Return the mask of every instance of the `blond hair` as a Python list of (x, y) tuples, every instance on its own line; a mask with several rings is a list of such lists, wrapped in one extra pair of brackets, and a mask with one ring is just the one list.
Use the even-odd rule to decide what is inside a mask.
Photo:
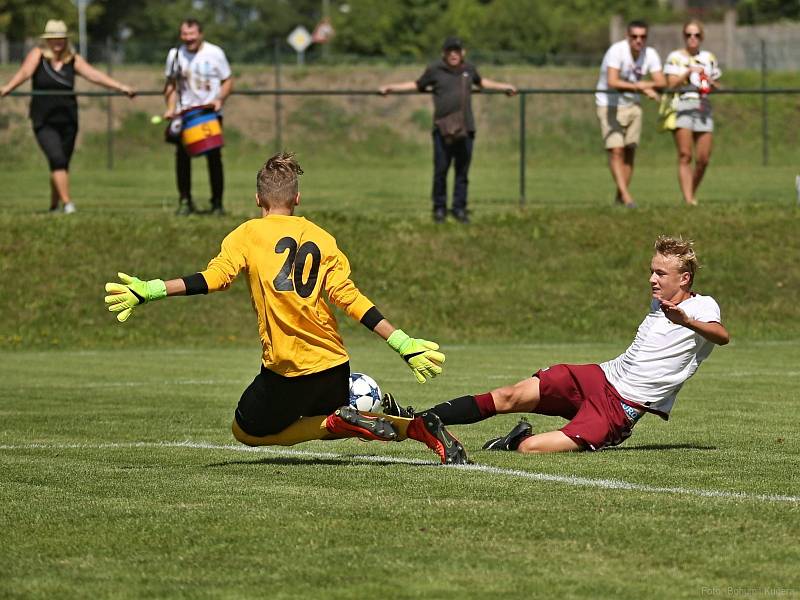
[(704, 27), (702, 22), (696, 19), (691, 19), (683, 23), (682, 34), (686, 35), (686, 30), (689, 26), (693, 25), (697, 27), (699, 31), (701, 41), (704, 40)]
[(673, 256), (677, 258), (679, 265), (679, 272), (684, 273), (689, 273), (690, 277), (689, 285), (692, 285), (695, 273), (700, 268), (696, 254), (691, 240), (684, 240), (682, 237), (660, 236), (655, 241), (654, 248), (656, 253), (666, 257)]
[[(77, 54), (74, 47), (67, 38), (64, 50), (61, 52), (60, 60), (65, 64), (72, 62)], [(56, 60), (55, 54), (49, 46), (46, 39), (40, 41), (39, 47), (44, 58), (50, 61)]]
[(260, 201), (272, 207), (282, 206), (287, 207), (291, 206), (298, 193), (298, 177), (304, 173), (295, 157), (294, 153), (286, 152), (281, 152), (268, 159), (257, 174), (257, 193)]

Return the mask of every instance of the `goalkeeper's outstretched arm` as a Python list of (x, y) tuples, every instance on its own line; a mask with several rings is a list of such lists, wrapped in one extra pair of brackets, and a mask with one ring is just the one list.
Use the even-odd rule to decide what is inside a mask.
[(136, 306), (171, 296), (204, 293), (208, 293), (208, 286), (200, 273), (181, 278), (167, 280), (155, 279), (146, 281), (121, 273), (117, 274), (122, 283), (112, 282), (106, 283), (105, 288), (106, 293), (105, 300), (109, 311), (117, 313), (117, 320), (121, 322), (127, 321)]
[[(398, 353), (406, 362), (419, 383), (424, 383), (427, 379), (431, 379), (442, 373), (442, 366), (445, 361), (445, 355), (439, 351), (439, 345), (434, 342), (421, 339), (414, 339), (401, 330), (396, 328), (373, 307), (374, 315), (380, 318), (372, 329), (378, 335), (386, 341), (390, 347)], [(362, 321), (369, 318), (369, 312)]]

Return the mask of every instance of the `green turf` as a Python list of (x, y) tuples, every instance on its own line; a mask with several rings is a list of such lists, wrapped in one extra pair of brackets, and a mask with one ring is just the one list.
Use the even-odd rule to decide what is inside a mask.
[[(351, 260), (355, 283), (393, 320), (418, 334), (450, 342), (497, 340), (534, 341), (591, 341), (599, 339), (627, 339), (649, 297), (647, 281), (652, 242), (659, 233), (681, 234), (696, 240), (702, 267), (695, 284), (699, 292), (716, 296), (732, 334), (747, 339), (798, 339), (800, 327), (797, 299), (800, 288), (800, 270), (789, 268), (793, 257), (800, 255), (799, 211), (791, 204), (768, 197), (751, 205), (745, 199), (688, 209), (678, 206), (646, 206), (634, 212), (608, 206), (537, 206), (520, 213), (509, 204), (502, 210), (487, 215), (478, 198), (474, 223), (466, 228), (451, 222), (440, 228), (431, 222), (424, 197), (413, 201), (418, 209), (400, 208), (390, 197), (378, 195), (357, 207), (344, 187), (320, 186), (330, 172), (309, 180), (300, 212), (332, 232)], [(217, 252), (224, 236), (254, 212), (243, 196), (231, 198), (232, 216), (222, 219), (176, 217), (157, 200), (158, 184), (169, 186), (167, 175), (137, 184), (131, 172), (119, 181), (105, 175), (83, 195), (78, 214), (68, 218), (33, 212), (18, 199), (0, 220), (0, 348), (79, 347), (138, 344), (173, 345), (213, 342), (231, 346), (252, 338), (254, 321), (244, 281), (238, 281), (230, 291), (199, 300), (178, 299), (139, 311), (133, 327), (121, 328), (102, 309), (102, 286), (121, 271), (147, 278), (184, 276), (202, 269)], [(323, 188), (342, 201), (342, 208), (314, 195)], [(349, 330), (361, 327), (345, 318), (342, 325)]]
[[(430, 223), (429, 111), (403, 109), (404, 100), (305, 101), (286, 106), (285, 145), (298, 151), (304, 168), (302, 213), (330, 230), (351, 259), (356, 282), (398, 326), (443, 343), (448, 355), (446, 377), (418, 387), (400, 361), (359, 325), (342, 318), (342, 328), (353, 351), (353, 368), (369, 372), (404, 401), (420, 406), (520, 379), (542, 365), (608, 359), (627, 345), (647, 305), (647, 269), (652, 239), (659, 233), (680, 233), (696, 239), (702, 265), (696, 287), (717, 297), (734, 342), (714, 354), (682, 392), (670, 424), (647, 417), (622, 449), (595, 454), (529, 458), (477, 452), (484, 440), (515, 425), (511, 416), (456, 430), (478, 464), (521, 473), (434, 468), (431, 453), (415, 444), (310, 443), (293, 450), (326, 454), (244, 453), (228, 434), (231, 414), (239, 395), (258, 369), (259, 348), (245, 284), (207, 298), (176, 299), (143, 308), (123, 327), (102, 308), (102, 284), (121, 269), (146, 277), (184, 275), (202, 268), (226, 233), (253, 214), (254, 173), (273, 148), (271, 136), (226, 124), (226, 202), (231, 214), (224, 219), (176, 218), (172, 157), (143, 112), (118, 116), (115, 170), (106, 170), (106, 138), (85, 128), (71, 173), (78, 214), (70, 218), (47, 215), (47, 170), (21, 114), (0, 114), (0, 374), (0, 597), (259, 597), (294, 598), (688, 597), (799, 594), (798, 504), (760, 496), (800, 496), (797, 478), (800, 335), (798, 208), (793, 184), (798, 162), (796, 108), (791, 98), (771, 98), (770, 167), (762, 167), (757, 97), (718, 97), (718, 144), (695, 211), (679, 205), (671, 140), (646, 128), (633, 185), (639, 211), (616, 209), (588, 98), (529, 98), (526, 208), (520, 211), (515, 103), (502, 98), (476, 98), (481, 123), (470, 185), (473, 226)], [(530, 478), (536, 475), (626, 481), (649, 488), (617, 490)], [(195, 161), (194, 188), (201, 205), (208, 191), (203, 159)], [(98, 112), (95, 100), (82, 103), (82, 125)], [(582, 72), (570, 85), (592, 84), (595, 70)], [(558, 419), (536, 418), (537, 430), (558, 427)]]
[[(794, 343), (735, 343), (717, 350), (682, 391), (670, 422), (647, 416), (622, 448), (594, 454), (531, 457), (479, 451), (482, 441), (514, 424), (511, 415), (455, 429), (477, 463), (504, 470), (490, 473), (435, 466), (433, 454), (416, 443), (315, 442), (297, 446), (292, 451), (329, 452), (330, 456), (240, 452), (228, 428), (239, 393), (258, 369), (258, 348), (220, 349), (13, 352), (0, 355), (4, 368), (0, 462), (1, 597), (243, 597), (419, 598), (556, 597), (582, 598), (701, 597), (704, 588), (799, 589), (800, 485), (795, 475), (800, 453), (796, 416), (800, 352)], [(622, 351), (622, 345), (449, 345), (446, 375), (419, 387), (400, 361), (377, 341), (354, 340), (351, 366), (374, 375), (385, 388), (419, 407), (526, 377), (534, 368), (558, 361), (598, 361)], [(685, 488), (674, 493), (608, 489), (525, 479), (519, 472)], [(743, 493), (739, 498), (695, 496), (689, 490)], [(558, 427), (559, 419), (533, 418), (537, 430)], [(162, 441), (208, 444), (210, 448), (159, 446)], [(758, 495), (794, 496), (794, 502), (762, 500)], [(425, 464), (392, 463), (409, 458)]]

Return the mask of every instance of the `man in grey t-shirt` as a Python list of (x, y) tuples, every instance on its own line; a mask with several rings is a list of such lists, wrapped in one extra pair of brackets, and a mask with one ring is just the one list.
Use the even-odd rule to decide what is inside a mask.
[(386, 85), (379, 87), (380, 94), (386, 95), (392, 92), (432, 90), (434, 99), (434, 126), (432, 135), (434, 147), (434, 171), (432, 195), (434, 220), (439, 223), (445, 222), (447, 211), (447, 195), (446, 180), (450, 164), (455, 162), (455, 178), (452, 207), (452, 215), (459, 222), (468, 224), (467, 203), (468, 171), (471, 160), (475, 131), (475, 124), (471, 104), (471, 93), (474, 86), (480, 89), (498, 90), (512, 96), (518, 92), (513, 85), (494, 81), (481, 77), (474, 65), (465, 61), (466, 51), (461, 40), (455, 37), (447, 37), (442, 48), (442, 59), (430, 65), (418, 80)]

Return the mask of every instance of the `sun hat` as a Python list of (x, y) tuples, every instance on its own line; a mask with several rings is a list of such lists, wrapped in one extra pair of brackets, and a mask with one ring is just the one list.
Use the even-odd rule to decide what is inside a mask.
[(68, 30), (64, 21), (51, 19), (47, 21), (43, 34), (39, 37), (43, 39), (59, 39), (68, 37)]

